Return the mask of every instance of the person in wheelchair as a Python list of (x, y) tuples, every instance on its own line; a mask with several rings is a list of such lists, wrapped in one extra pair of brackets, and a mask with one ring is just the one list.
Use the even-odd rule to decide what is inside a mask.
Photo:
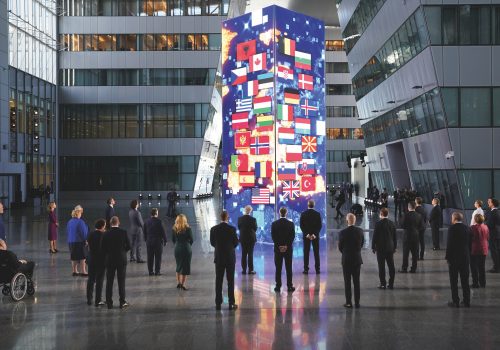
[(24, 274), (27, 278), (31, 279), (33, 275), (33, 272), (35, 264), (33, 261), (19, 260), (16, 255), (11, 251), (7, 250), (7, 246), (5, 241), (0, 239), (0, 262), (3, 266), (4, 263), (14, 274), (20, 272)]

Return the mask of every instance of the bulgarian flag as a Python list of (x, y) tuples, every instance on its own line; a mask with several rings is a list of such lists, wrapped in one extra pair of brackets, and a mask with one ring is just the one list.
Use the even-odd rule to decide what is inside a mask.
[(277, 107), (277, 116), (279, 120), (286, 121), (293, 121), (294, 113), (294, 109), (292, 105), (288, 105), (278, 104)]
[(312, 54), (303, 52), (297, 51), (295, 51), (295, 67), (307, 70), (311, 70), (311, 55)]

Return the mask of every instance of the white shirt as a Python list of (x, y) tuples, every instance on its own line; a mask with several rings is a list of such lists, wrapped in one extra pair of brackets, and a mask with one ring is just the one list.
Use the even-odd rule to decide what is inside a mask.
[(480, 214), (484, 216), (484, 212), (482, 208), (480, 208), (482, 207), (478, 208), (473, 212), (470, 225), (471, 226), (475, 224), (475, 222), (474, 218), (476, 214)]

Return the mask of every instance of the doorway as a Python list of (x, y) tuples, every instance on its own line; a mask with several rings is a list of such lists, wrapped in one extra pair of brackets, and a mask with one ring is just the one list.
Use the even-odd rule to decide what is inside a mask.
[(388, 144), (386, 147), (389, 163), (391, 175), (393, 182), (394, 188), (400, 188), (398, 189), (406, 188), (411, 189), (411, 183), (410, 176), (405, 153), (404, 146), (402, 141), (391, 144)]

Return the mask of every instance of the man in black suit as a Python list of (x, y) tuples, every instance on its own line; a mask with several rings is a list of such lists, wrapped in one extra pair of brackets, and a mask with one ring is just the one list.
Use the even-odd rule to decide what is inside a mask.
[[(163, 247), (166, 245), (167, 241), (166, 233), (161, 221), (158, 217), (158, 209), (154, 207), (151, 211), (151, 216), (144, 225), (144, 238), (146, 242), (147, 252), (147, 262), (149, 274), (151, 276), (155, 275), (157, 276), (161, 275), (160, 271), (161, 267)], [(154, 273), (153, 270), (153, 264), (154, 266)]]
[(375, 225), (372, 241), (372, 251), (377, 254), (377, 258), (379, 273), (380, 284), (379, 289), (386, 289), (386, 280), (385, 263), (387, 263), (389, 274), (389, 282), (387, 288), (393, 289), (395, 274), (395, 269), (393, 256), (397, 247), (397, 242), (396, 229), (395, 225), (388, 217), (389, 212), (387, 208), (382, 208), (380, 211), (380, 220)]
[(114, 198), (110, 197), (107, 201), (107, 206), (105, 212), (106, 228), (109, 230), (111, 226), (110, 225), (110, 220), (114, 215), (115, 217), (115, 212), (114, 207), (115, 203), (116, 203)]
[(337, 198), (337, 204), (335, 209), (336, 209), (337, 214), (335, 218), (336, 219), (340, 218), (344, 216), (341, 211), (342, 207), (344, 204), (346, 200), (345, 198), (345, 194), (342, 188), (341, 187), (339, 195)]
[(98, 307), (106, 304), (102, 300), (102, 295), (103, 283), (105, 272), (105, 256), (102, 249), (102, 241), (106, 228), (106, 223), (104, 219), (98, 219), (95, 224), (95, 230), (88, 235), (87, 239), (89, 251), (86, 261), (88, 265), (87, 297), (87, 304), (92, 305), (94, 286), (95, 284), (95, 306)]
[(488, 198), (488, 206), (490, 210), (486, 215), (487, 219), (486, 223), (489, 229), (490, 236), (489, 239), (489, 244), (490, 254), (493, 261), (493, 267), (488, 272), (495, 273), (500, 273), (500, 214), (498, 210), (499, 202), (496, 198)]
[(242, 249), (241, 264), (242, 270), (242, 274), (247, 274), (247, 264), (248, 266), (248, 274), (251, 275), (255, 274), (253, 260), (253, 252), (256, 241), (257, 222), (255, 218), (251, 216), (252, 211), (252, 207), (248, 204), (244, 209), (246, 214), (238, 218), (238, 227), (240, 234), (239, 238), (241, 245)]
[(401, 226), (404, 230), (403, 243), (403, 262), (402, 267), (400, 271), (402, 273), (407, 273), (409, 256), (410, 252), (412, 256), (412, 265), (409, 273), (415, 273), (417, 268), (418, 255), (419, 241), (419, 233), (422, 229), (423, 225), (421, 215), (415, 211), (416, 206), (415, 202), (411, 201), (408, 204), (408, 211), (403, 217)]
[(429, 220), (432, 232), (433, 250), (440, 250), (440, 229), (442, 226), (442, 211), (440, 205), (440, 200), (437, 198), (433, 198), (432, 203), (433, 207), (430, 213)]
[(216, 296), (215, 301), (217, 310), (220, 310), (223, 299), (222, 292), (224, 273), (226, 275), (228, 286), (228, 294), (229, 310), (235, 310), (239, 307), (235, 304), (234, 287), (234, 278), (236, 258), (235, 253), (235, 249), (238, 244), (238, 238), (236, 234), (236, 228), (228, 224), (229, 216), (225, 209), (221, 214), (221, 223), (211, 228), (210, 235), (210, 243), (215, 249), (216, 280)]
[(423, 199), (420, 197), (416, 197), (415, 200), (416, 206), (415, 211), (419, 214), (421, 215), (422, 221), (422, 226), (419, 231), (419, 243), (420, 247), (419, 252), (419, 260), (424, 260), (425, 246), (425, 234), (427, 222), (427, 214), (425, 209), (423, 206)]
[(303, 273), (308, 275), (309, 265), (309, 257), (311, 244), (312, 244), (314, 253), (316, 274), (320, 273), (319, 239), (320, 232), (322, 228), (322, 221), (319, 212), (313, 209), (315, 204), (314, 200), (308, 200), (308, 209), (301, 214), (300, 221), (300, 227), (303, 234), (304, 263), (304, 269)]
[(291, 221), (286, 218), (287, 212), (287, 208), (281, 206), (280, 211), (280, 218), (272, 223), (271, 230), (271, 234), (274, 245), (274, 256), (276, 271), (275, 277), (276, 285), (274, 289), (276, 293), (280, 292), (282, 284), (281, 277), (283, 263), (283, 259), (285, 262), (285, 267), (286, 271), (288, 292), (294, 292), (295, 288), (292, 281), (292, 270), (293, 248), (293, 242), (295, 238), (295, 226), (292, 221)]
[(356, 219), (355, 214), (349, 213), (346, 218), (348, 227), (339, 232), (339, 238), (338, 247), (342, 255), (342, 265), (344, 278), (346, 302), (343, 307), (352, 308), (351, 278), (354, 286), (354, 291), (355, 307), (360, 308), (360, 268), (363, 263), (361, 255), (361, 250), (364, 244), (364, 236), (361, 228), (354, 226)]
[(176, 216), (176, 208), (177, 194), (173, 187), (167, 195), (168, 206), (166, 215), (171, 218), (175, 218)]
[(113, 308), (113, 302), (112, 298), (113, 292), (113, 286), (115, 274), (117, 275), (120, 303), (120, 308), (124, 308), (129, 306), (125, 299), (125, 284), (127, 261), (127, 252), (130, 251), (131, 247), (130, 241), (127, 232), (119, 227), (120, 223), (118, 216), (113, 216), (110, 220), (111, 229), (104, 235), (102, 242), (102, 250), (106, 257), (105, 259), (106, 265), (106, 277), (107, 281), (106, 286), (106, 302), (109, 310)]
[(463, 304), (466, 308), (470, 306), (469, 266), (470, 262), (470, 247), (469, 243), (470, 239), (470, 232), (469, 227), (462, 223), (463, 215), (457, 211), (452, 214), (452, 224), (448, 230), (448, 236), (446, 253), (446, 257), (449, 267), (449, 272), (452, 295), (452, 301), (447, 304), (451, 307), (460, 307), (460, 299), (458, 295), (458, 275), (460, 275), (461, 285), (463, 293)]

